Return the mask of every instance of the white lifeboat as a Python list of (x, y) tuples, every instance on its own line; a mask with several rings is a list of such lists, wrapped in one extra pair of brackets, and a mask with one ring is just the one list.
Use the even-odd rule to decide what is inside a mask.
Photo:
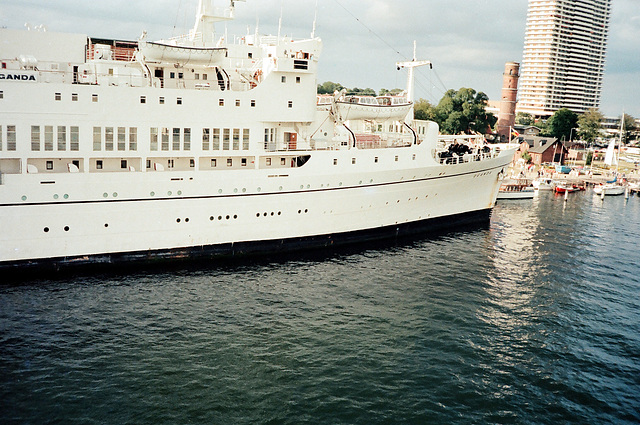
[(194, 64), (206, 66), (215, 66), (220, 65), (226, 56), (227, 48), (223, 47), (194, 47), (175, 44), (170, 44), (159, 42), (154, 42), (140, 41), (138, 47), (147, 62), (162, 62), (179, 63), (183, 65), (190, 64)]
[(377, 97), (369, 96), (347, 96), (335, 102), (335, 106), (338, 114), (343, 121), (354, 120), (399, 120), (404, 119), (411, 109), (413, 104), (404, 97), (392, 96), (381, 96)]

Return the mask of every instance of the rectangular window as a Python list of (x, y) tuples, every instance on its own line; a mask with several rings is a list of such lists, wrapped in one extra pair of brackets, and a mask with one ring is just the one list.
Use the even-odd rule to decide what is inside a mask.
[(177, 105), (182, 105), (183, 101), (182, 103), (182, 99), (183, 98), (179, 97), (177, 99)]
[(184, 75), (181, 71), (179, 74), (178, 72), (178, 77), (179, 79), (183, 79), (184, 77)]
[(157, 151), (158, 149), (158, 129), (156, 128), (150, 128), (150, 150), (153, 151)]
[(246, 167), (247, 165), (247, 158), (241, 158), (241, 166)]
[(220, 148), (220, 129), (213, 129), (212, 140), (212, 149), (215, 150), (219, 150)]
[(77, 126), (71, 126), (70, 129), (70, 150), (73, 151), (79, 151), (79, 127)]
[(211, 159), (211, 167), (214, 168), (217, 166), (217, 160), (215, 159)]
[(45, 125), (44, 128), (44, 150), (47, 151), (52, 151), (53, 149), (53, 126), (51, 125)]
[(172, 159), (168, 159), (167, 164), (168, 164), (168, 168), (172, 169), (173, 167), (174, 169), (174, 160)]
[(195, 168), (195, 159), (191, 158), (190, 157), (189, 164), (190, 168)]
[(203, 80), (208, 80), (208, 74), (203, 74)]
[(233, 150), (239, 150), (240, 146), (240, 129), (233, 129)]
[(301, 78), (302, 77), (298, 76), (296, 78), (296, 83), (299, 84), (301, 83)]
[(151, 169), (151, 160), (147, 159), (146, 162), (146, 167), (147, 169)]
[(15, 151), (16, 149), (16, 126), (14, 125), (7, 125), (7, 150), (10, 151)]
[(159, 97), (159, 104), (164, 104), (165, 102), (165, 98), (163, 97)]
[(240, 107), (241, 104), (239, 99), (236, 99), (235, 104), (236, 107)]
[(55, 100), (57, 101), (61, 101), (61, 93), (57, 92), (56, 94), (55, 92)]
[(356, 164), (356, 158), (352, 158), (352, 164)]
[(180, 129), (178, 128), (173, 128), (172, 137), (172, 150), (180, 150)]
[(113, 127), (106, 127), (105, 130), (105, 150), (108, 151), (113, 151), (114, 149), (114, 131)]
[(175, 79), (175, 72), (170, 72), (170, 77), (171, 79)]
[(288, 108), (292, 108), (293, 106), (293, 101), (288, 101)]
[(0, 151), (2, 151), (3, 147), (3, 130), (1, 125), (0, 127)]
[(224, 106), (224, 99), (220, 98), (219, 101), (219, 106)]
[(204, 130), (203, 128), (202, 139), (202, 149), (203, 151), (207, 151), (209, 150), (210, 142), (210, 129), (206, 128)]
[(187, 151), (191, 150), (191, 138), (190, 134), (191, 132), (190, 128), (184, 128), (183, 131), (183, 148), (186, 152)]
[(31, 150), (34, 151), (39, 151), (41, 148), (40, 131), (40, 127), (38, 126), (31, 126)]
[(243, 134), (243, 150), (249, 150), (249, 129), (244, 129)]
[(100, 151), (102, 148), (102, 143), (101, 128), (99, 127), (93, 127), (93, 150), (96, 151)]
[(78, 102), (78, 94), (76, 93), (72, 93), (72, 101), (76, 102), (77, 100)]
[(267, 166), (271, 166), (271, 160), (273, 159), (269, 158), (266, 158), (266, 164)]
[(57, 139), (58, 151), (62, 151), (66, 150), (67, 137), (66, 136), (66, 127), (64, 126), (58, 126), (57, 129)]
[(122, 127), (118, 127), (117, 134), (117, 145), (118, 151), (124, 151), (126, 148), (126, 128)]
[(282, 83), (286, 83), (286, 76), (281, 76), (281, 81)]
[(103, 161), (101, 160), (96, 160), (96, 169), (100, 170), (103, 169)]
[(233, 166), (233, 162), (232, 158), (228, 158), (227, 161), (227, 165), (228, 167), (232, 167)]
[(283, 166), (286, 165), (286, 160), (285, 158), (281, 158), (280, 164)]
[(145, 104), (146, 102), (146, 96), (140, 96), (140, 102), (141, 104)]
[(53, 170), (53, 161), (46, 161), (46, 170)]
[(251, 100), (250, 105), (251, 107), (255, 107), (256, 106), (256, 102), (255, 100)]
[(2, 90), (0, 90), (0, 99), (3, 99), (4, 98), (4, 94)]
[(338, 160), (334, 158), (333, 160), (333, 164), (334, 166), (338, 164)]
[(164, 151), (168, 151), (169, 149), (169, 129), (167, 128), (163, 128), (162, 131), (161, 149)]
[(121, 160), (121, 169), (127, 169), (128, 167), (127, 160)]
[(98, 95), (96, 94), (92, 94), (92, 102), (98, 102)]
[(225, 150), (229, 150), (230, 146), (229, 147), (230, 137), (230, 129), (223, 129), (223, 145), (222, 149)]
[(137, 149), (137, 128), (133, 127), (129, 128), (129, 150), (132, 151), (136, 151)]

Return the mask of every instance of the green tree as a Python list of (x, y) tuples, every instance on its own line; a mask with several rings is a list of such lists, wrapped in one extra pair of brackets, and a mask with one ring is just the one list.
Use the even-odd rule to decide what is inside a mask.
[(434, 106), (428, 101), (424, 99), (420, 99), (415, 102), (414, 107), (414, 113), (415, 119), (420, 120), (427, 120), (436, 121), (436, 111)]
[(456, 134), (472, 131), (485, 134), (489, 128), (494, 126), (498, 119), (492, 114), (486, 112), (486, 104), (488, 100), (488, 96), (482, 92), (477, 92), (470, 88), (462, 88), (456, 91), (452, 89), (447, 91), (435, 109), (436, 119), (443, 133)]
[(578, 136), (584, 141), (589, 144), (593, 143), (599, 136), (602, 126), (603, 115), (598, 109), (592, 108), (587, 111), (578, 118)]
[(531, 114), (527, 113), (518, 112), (515, 119), (515, 123), (521, 125), (533, 125), (535, 121), (533, 116)]
[(571, 137), (572, 129), (576, 127), (578, 120), (578, 115), (568, 109), (564, 108), (555, 112), (553, 116), (550, 119), (548, 130), (551, 136), (556, 138), (559, 140), (569, 140)]
[(376, 96), (376, 91), (370, 88), (362, 89), (355, 87), (357, 88), (349, 89), (347, 90), (348, 94), (353, 95), (372, 96)]
[(320, 94), (334, 94), (335, 91), (340, 91), (345, 88), (341, 85), (341, 84), (328, 81), (320, 85), (318, 85), (317, 93)]
[(387, 95), (395, 96), (400, 95), (403, 91), (403, 89), (396, 88), (391, 90), (390, 90), (383, 88), (384, 89), (380, 89), (379, 94), (380, 96)]
[(625, 144), (629, 143), (629, 141), (633, 139), (634, 135), (638, 131), (635, 118), (627, 114), (623, 114), (624, 122), (624, 130), (622, 139)]

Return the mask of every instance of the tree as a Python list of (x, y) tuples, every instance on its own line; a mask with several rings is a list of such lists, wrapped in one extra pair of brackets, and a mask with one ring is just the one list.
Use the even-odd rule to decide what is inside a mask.
[(635, 118), (627, 114), (623, 114), (624, 122), (623, 142), (626, 144), (633, 138), (634, 134), (638, 129)]
[(533, 116), (531, 114), (527, 113), (518, 112), (515, 119), (515, 123), (521, 125), (533, 125), (535, 121)]
[(497, 122), (497, 118), (492, 114), (486, 112), (486, 104), (488, 100), (488, 96), (482, 92), (477, 92), (470, 88), (462, 88), (457, 91), (452, 89), (447, 91), (435, 109), (436, 121), (440, 126), (442, 133), (457, 134), (472, 131), (485, 134), (484, 133)]
[(414, 107), (414, 113), (415, 119), (420, 120), (427, 120), (436, 121), (436, 111), (434, 106), (428, 101), (424, 99), (420, 99), (415, 102)]
[(556, 138), (559, 140), (570, 140), (572, 134), (572, 129), (576, 127), (578, 120), (577, 114), (565, 108), (563, 108), (555, 112), (553, 116), (550, 118), (549, 127), (548, 129), (551, 136)]
[(323, 83), (322, 85), (318, 85), (317, 93), (320, 94), (334, 94), (335, 91), (340, 91), (345, 88), (341, 85), (341, 84), (328, 81), (328, 82)]
[(376, 91), (370, 88), (362, 89), (355, 87), (357, 88), (350, 89), (347, 90), (348, 94), (353, 95), (372, 96), (376, 96)]
[(589, 144), (594, 143), (599, 136), (602, 125), (603, 114), (598, 109), (592, 108), (580, 116), (578, 120), (578, 136), (584, 141)]

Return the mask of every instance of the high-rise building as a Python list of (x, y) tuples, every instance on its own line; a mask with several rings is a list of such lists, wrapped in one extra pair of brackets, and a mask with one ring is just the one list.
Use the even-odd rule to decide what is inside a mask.
[(555, 111), (564, 108), (580, 113), (592, 108), (599, 108), (601, 95), (610, 17), (611, 0), (529, 0), (527, 23), (522, 71), (520, 79), (518, 112), (524, 112), (543, 117), (552, 115)]

